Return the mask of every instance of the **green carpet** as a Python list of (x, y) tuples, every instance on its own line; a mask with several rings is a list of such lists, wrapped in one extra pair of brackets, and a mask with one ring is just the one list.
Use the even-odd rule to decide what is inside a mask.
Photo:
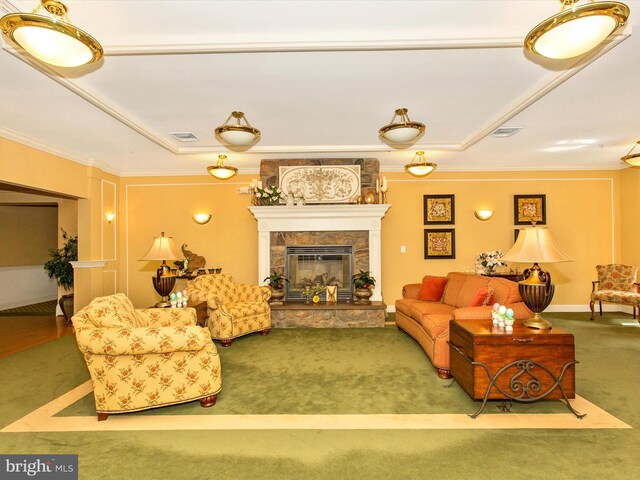
[[(411, 478), (536, 478), (599, 479), (634, 478), (640, 468), (637, 452), (640, 446), (639, 378), (635, 368), (640, 358), (640, 328), (618, 326), (631, 316), (611, 313), (591, 323), (586, 314), (548, 314), (554, 325), (571, 331), (576, 336), (577, 393), (634, 427), (630, 430), (288, 430), (27, 433), (0, 433), (0, 450), (4, 453), (79, 453), (81, 478), (200, 478), (245, 479), (336, 478), (340, 479)], [(216, 406), (209, 410), (190, 403), (135, 415), (189, 414), (193, 415), (300, 413), (458, 413), (474, 411), (476, 406), (457, 385), (447, 390), (414, 340), (393, 327), (383, 329), (275, 330), (267, 338), (254, 335), (239, 339), (230, 348), (220, 349), (224, 386)], [(0, 360), (0, 428), (16, 420), (88, 379), (84, 363), (71, 336)], [(530, 405), (516, 404), (513, 413), (566, 412), (566, 408), (555, 401)], [(59, 415), (85, 415), (93, 413), (90, 394)], [(498, 414), (492, 405), (486, 414)]]
[(57, 301), (54, 300), (43, 302), (4, 310), (0, 310), (0, 316), (55, 316)]

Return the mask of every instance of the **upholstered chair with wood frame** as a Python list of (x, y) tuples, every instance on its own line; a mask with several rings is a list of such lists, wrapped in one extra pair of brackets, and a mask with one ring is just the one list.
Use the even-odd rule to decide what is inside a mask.
[(213, 339), (220, 340), (222, 346), (229, 346), (235, 338), (255, 332), (259, 332), (263, 335), (268, 335), (271, 327), (271, 315), (269, 303), (271, 293), (269, 288), (253, 285), (235, 283), (231, 275), (227, 274), (210, 274), (199, 276), (187, 283), (188, 297), (193, 301), (207, 301), (207, 325)]
[(207, 330), (196, 325), (196, 311), (192, 308), (167, 308), (135, 309), (128, 298), (123, 293), (109, 296), (98, 297), (72, 317), (77, 343), (84, 357), (92, 380), (98, 420), (106, 420), (109, 414), (132, 412), (198, 400), (203, 407), (213, 406), (221, 387), (221, 372), (219, 356)]
[(594, 305), (596, 301), (599, 303), (599, 311), (601, 317), (602, 315), (602, 301), (608, 302), (631, 305), (633, 309), (633, 319), (638, 318), (636, 311), (640, 311), (640, 284), (636, 282), (638, 267), (617, 264), (597, 265), (598, 281), (592, 281), (592, 290), (590, 302), (591, 315), (590, 319), (594, 320)]

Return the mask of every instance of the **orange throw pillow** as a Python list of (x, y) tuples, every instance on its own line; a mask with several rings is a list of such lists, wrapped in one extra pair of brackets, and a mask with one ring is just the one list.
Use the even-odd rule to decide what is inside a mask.
[(493, 289), (486, 287), (488, 286), (482, 286), (476, 293), (474, 297), (471, 301), (469, 307), (483, 306), (493, 304), (494, 297), (494, 293)]
[(422, 282), (418, 295), (418, 300), (437, 302), (440, 302), (443, 296), (444, 290), (448, 280), (448, 277), (424, 276)]

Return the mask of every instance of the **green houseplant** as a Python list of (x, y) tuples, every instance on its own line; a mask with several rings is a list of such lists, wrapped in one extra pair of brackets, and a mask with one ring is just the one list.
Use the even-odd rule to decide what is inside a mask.
[(373, 294), (373, 290), (376, 280), (371, 276), (371, 272), (361, 270), (352, 276), (352, 282), (354, 286), (354, 293), (355, 301), (359, 303), (369, 303), (369, 299)]
[[(44, 264), (44, 269), (47, 271), (49, 278), (55, 278), (59, 287), (60, 286), (67, 291), (73, 289), (74, 279), (74, 272), (73, 267), (70, 262), (78, 260), (78, 241), (77, 236), (71, 236), (62, 228), (62, 237), (65, 242), (61, 249), (50, 249), (49, 252), (51, 259)], [(73, 293), (61, 296), (59, 304), (67, 322), (71, 322), (71, 316), (73, 313)]]
[(284, 289), (285, 283), (289, 283), (289, 281), (284, 275), (274, 271), (262, 281), (267, 283), (269, 288), (271, 289), (271, 294), (272, 304), (281, 303), (285, 295)]

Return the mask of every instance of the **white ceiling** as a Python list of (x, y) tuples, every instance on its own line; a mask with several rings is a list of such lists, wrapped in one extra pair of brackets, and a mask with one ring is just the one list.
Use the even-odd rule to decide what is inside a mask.
[[(630, 35), (640, 19), (640, 0), (626, 0), (632, 11), (629, 24), (604, 47), (575, 61), (551, 62), (524, 53), (521, 40), (534, 25), (559, 11), (558, 0), (504, 1), (169, 1), (67, 0), (72, 23), (93, 35), (105, 48), (105, 58), (97, 64), (70, 71), (35, 65), (4, 39), (0, 57), (0, 135), (83, 163), (96, 165), (122, 176), (204, 174), (219, 154), (226, 154), (242, 173), (256, 173), (261, 158), (377, 157), (384, 171), (399, 171), (420, 148), (443, 170), (615, 169), (624, 167), (620, 159), (640, 136), (640, 119), (635, 108), (640, 102), (640, 35)], [(241, 110), (262, 133), (260, 141), (248, 151), (230, 151), (217, 141), (212, 131), (234, 110)], [(380, 140), (377, 129), (389, 122), (398, 107), (408, 107), (411, 119), (427, 124), (427, 133), (408, 149), (396, 149)], [(3, 12), (32, 10), (38, 1), (0, 0)], [(523, 127), (522, 131), (507, 139), (486, 136), (501, 125)], [(200, 141), (185, 144), (170, 137), (171, 132), (193, 132)]]

